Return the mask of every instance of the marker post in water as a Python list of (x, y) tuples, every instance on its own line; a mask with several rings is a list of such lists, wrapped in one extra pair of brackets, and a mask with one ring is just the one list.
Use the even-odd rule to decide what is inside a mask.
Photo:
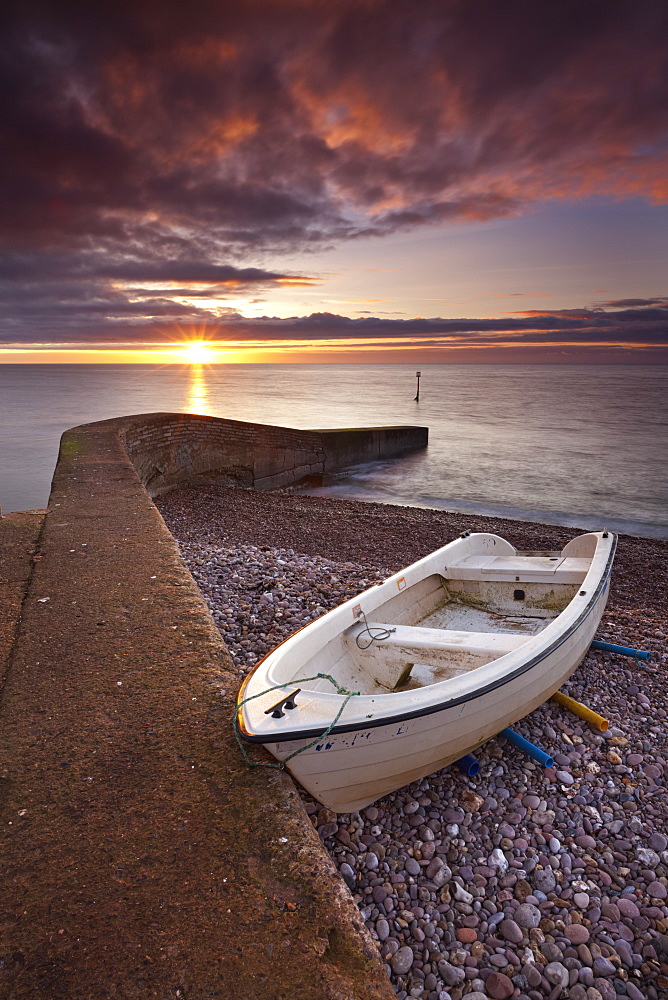
[(415, 401), (419, 401), (420, 393), (420, 382), (421, 372), (417, 370), (416, 374), (417, 382), (417, 393), (415, 399)]

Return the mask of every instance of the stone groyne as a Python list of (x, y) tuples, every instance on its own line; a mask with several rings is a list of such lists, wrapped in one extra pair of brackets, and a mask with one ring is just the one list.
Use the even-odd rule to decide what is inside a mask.
[(312, 826), (290, 779), (277, 770), (245, 767), (230, 731), (238, 675), (200, 594), (148, 493), (163, 493), (186, 481), (230, 481), (257, 487), (288, 484), (341, 469), (342, 457), (380, 458), (426, 444), (425, 428), (400, 428), (337, 432), (330, 448), (327, 432), (294, 431), (175, 414), (150, 414), (75, 427), (63, 436), (47, 512), (38, 539), (20, 540), (30, 561), (15, 633), (7, 624), (6, 673), (0, 715), (0, 904), (2, 911), (0, 997), (40, 1000), (56, 997), (153, 997), (321, 1000), (390, 1000), (394, 995), (379, 957), (349, 893)]
[(311, 431), (186, 414), (157, 413), (127, 418), (117, 422), (119, 435), (144, 485), (153, 497), (178, 486), (216, 482), (231, 483), (263, 490), (283, 487), (306, 481), (320, 482), (355, 464), (396, 457), (427, 446), (428, 431), (425, 427), (407, 426)]

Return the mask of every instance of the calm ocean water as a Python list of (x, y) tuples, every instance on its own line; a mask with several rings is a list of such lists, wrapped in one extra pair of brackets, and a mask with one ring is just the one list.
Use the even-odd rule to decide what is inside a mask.
[(0, 365), (0, 503), (5, 511), (45, 507), (62, 431), (77, 424), (115, 416), (154, 411), (184, 411), (303, 428), (319, 428), (417, 423), (430, 427), (429, 449), (399, 460), (362, 466), (320, 494), (513, 517), (584, 527), (605, 527), (641, 535), (668, 538), (668, 367), (629, 366), (422, 365), (421, 399), (415, 403), (415, 366), (399, 365), (218, 365), (210, 367), (131, 365)]

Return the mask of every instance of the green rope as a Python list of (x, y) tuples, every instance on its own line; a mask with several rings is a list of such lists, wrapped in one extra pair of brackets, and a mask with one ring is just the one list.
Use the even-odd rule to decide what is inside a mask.
[[(319, 673), (311, 677), (298, 678), (288, 683), (275, 685), (259, 693), (243, 699), (238, 704), (233, 716), (233, 727), (235, 737), (245, 761), (250, 766), (258, 766), (279, 769), (284, 769), (288, 761), (328, 737), (337, 723), (349, 701), (354, 697), (359, 696), (361, 692), (352, 692), (343, 687), (329, 674)], [(252, 762), (247, 752), (239, 732), (238, 719), (238, 710), (246, 703), (278, 689), (291, 687), (297, 680), (301, 682), (314, 681), (322, 678), (332, 683), (336, 689), (338, 694), (346, 696), (333, 720), (327, 728), (313, 740), (304, 746), (296, 750), (279, 763), (273, 763), (261, 761)], [(281, 742), (279, 737), (275, 742)]]

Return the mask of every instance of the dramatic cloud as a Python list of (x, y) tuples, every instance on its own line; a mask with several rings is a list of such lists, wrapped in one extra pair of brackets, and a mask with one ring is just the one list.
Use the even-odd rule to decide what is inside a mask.
[[(600, 193), (668, 201), (668, 7), (654, 0), (566, 0), (550, 5), (519, 0), (331, 0), (238, 0), (233, 5), (214, 0), (138, 0), (104, 4), (51, 0), (11, 0), (5, 8), (0, 55), (0, 142), (0, 275), (18, 291), (38, 275), (45, 282), (42, 321), (37, 321), (38, 302), (6, 315), (10, 335), (26, 320), (25, 332), (64, 320), (77, 298), (82, 321), (109, 307), (108, 325), (184, 314), (166, 290), (141, 289), (142, 283), (210, 284), (221, 288), (270, 284), (292, 277), (246, 265), (268, 251), (303, 248), (449, 220), (486, 219), (520, 212), (534, 201)], [(135, 287), (134, 299), (115, 287), (125, 281)]]
[(315, 2), (161, 3), (148, 0), (110, 5), (19, 1), (4, 33), (1, 68), (6, 99), (0, 109), (4, 175), (0, 206), (3, 230), (24, 245), (72, 246), (93, 238), (97, 245), (149, 246), (152, 252), (172, 257), (187, 253), (191, 239), (214, 248), (300, 243), (395, 229), (448, 218), (483, 218), (515, 211), (532, 199), (596, 191), (649, 193), (655, 199), (667, 199), (668, 8), (656, 2), (566, 1), (550, 6), (517, 0), (451, 0)]
[(231, 310), (214, 315), (210, 310), (179, 306), (169, 299), (156, 298), (133, 304), (122, 296), (97, 297), (79, 303), (66, 295), (62, 300), (52, 299), (49, 305), (51, 320), (42, 328), (26, 332), (45, 312), (45, 303), (8, 303), (7, 310), (18, 309), (21, 314), (11, 346), (18, 347), (38, 340), (42, 348), (68, 346), (93, 347), (134, 346), (166, 347), (183, 340), (185, 330), (197, 329), (199, 338), (213, 345), (256, 348), (263, 345), (280, 349), (335, 344), (340, 348), (362, 346), (381, 348), (411, 347), (445, 351), (456, 348), (535, 348), (571, 345), (586, 349), (606, 348), (616, 353), (635, 349), (660, 360), (668, 360), (665, 348), (668, 341), (668, 307), (623, 310), (606, 312), (600, 309), (534, 311), (498, 319), (391, 319), (369, 316), (355, 319), (326, 312), (284, 319), (274, 317), (246, 318)]
[(633, 298), (613, 300), (603, 303), (601, 306), (615, 308), (643, 308), (648, 306), (657, 305), (668, 305), (668, 297), (662, 297), (650, 298)]

